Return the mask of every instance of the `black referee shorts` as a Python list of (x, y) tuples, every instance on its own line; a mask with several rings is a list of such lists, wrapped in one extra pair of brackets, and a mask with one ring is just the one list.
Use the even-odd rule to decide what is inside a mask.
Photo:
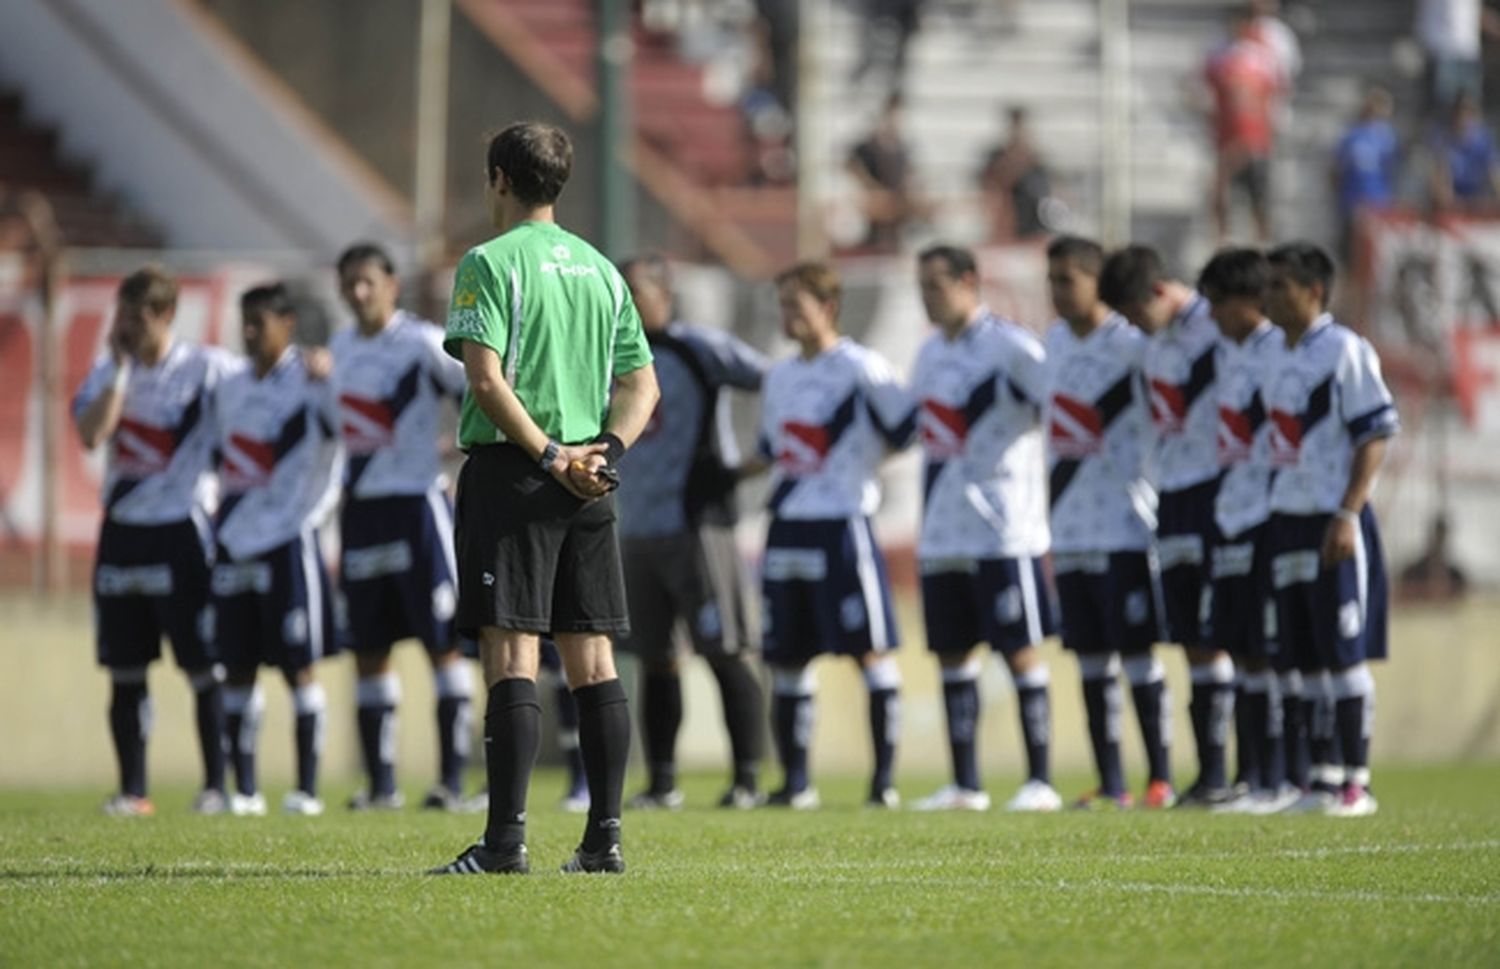
[(476, 637), (484, 625), (525, 632), (629, 634), (629, 623), (612, 494), (591, 502), (577, 500), (520, 449), (507, 443), (471, 448), (459, 476), (455, 517), (455, 549), (459, 575), (456, 626), (460, 635)]

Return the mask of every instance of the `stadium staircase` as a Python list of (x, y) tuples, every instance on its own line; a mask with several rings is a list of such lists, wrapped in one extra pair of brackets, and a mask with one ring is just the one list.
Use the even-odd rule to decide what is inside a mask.
[[(635, 132), (634, 163), (636, 178), (677, 220), (696, 233), (707, 251), (746, 275), (761, 275), (795, 257), (797, 204), (795, 189), (748, 186), (750, 157), (744, 124), (736, 107), (714, 104), (704, 96), (703, 69), (680, 60), (669, 39), (646, 32), (637, 23), (632, 33), (634, 48), (630, 87)], [(593, 119), (598, 109), (595, 91), (597, 33), (591, 0), (458, 0), (456, 5), (510, 57), (512, 61), (577, 122)]]
[(64, 244), (73, 247), (150, 248), (161, 245), (160, 233), (120, 205), (117, 200), (97, 188), (91, 170), (62, 157), (57, 129), (28, 122), (20, 94), (0, 91), (0, 187), (9, 192), (37, 191), (47, 199)]

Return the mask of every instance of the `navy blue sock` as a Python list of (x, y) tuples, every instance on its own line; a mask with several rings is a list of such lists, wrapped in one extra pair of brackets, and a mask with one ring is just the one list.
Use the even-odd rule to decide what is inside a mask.
[(146, 682), (113, 682), (109, 719), (119, 770), (121, 794), (137, 797), (146, 797), (146, 732), (149, 719), (148, 709), (150, 701)]
[(195, 716), (199, 742), (204, 768), (204, 789), (224, 792), (226, 769), (225, 736), (225, 719), (223, 701), (223, 688), (215, 681), (195, 692)]
[(871, 782), (871, 794), (877, 795), (891, 787), (900, 725), (900, 691), (894, 687), (869, 690), (869, 718), (874, 757), (874, 769)]
[(734, 784), (751, 791), (756, 790), (760, 762), (764, 754), (764, 694), (755, 670), (742, 658), (736, 656), (711, 663), (711, 669), (717, 680), (721, 696), (724, 721), (729, 739), (734, 769)]
[(386, 796), (392, 794), (396, 789), (394, 755), (395, 729), (395, 705), (381, 703), (357, 706), (357, 725), (362, 757), (369, 781), (370, 793), (374, 796)]
[(1347, 771), (1360, 770), (1368, 767), (1369, 736), (1366, 727), (1368, 697), (1361, 695), (1336, 700), (1336, 722), (1343, 764)]
[(969, 790), (980, 790), (976, 750), (976, 738), (980, 714), (980, 699), (977, 679), (943, 681), (943, 694), (954, 781), (957, 786)]
[(1123, 701), (1119, 684), (1115, 676), (1084, 680), (1083, 689), (1090, 739), (1100, 777), (1100, 792), (1106, 796), (1117, 797), (1125, 793), (1122, 764), (1119, 743), (1121, 709)]
[(663, 794), (676, 788), (675, 746), (683, 717), (683, 697), (680, 676), (675, 672), (645, 672), (642, 678), (641, 695), (641, 720), (643, 745), (649, 773), (649, 789), (652, 794)]
[(439, 780), (443, 787), (456, 794), (463, 790), (463, 772), (466, 765), (469, 737), (468, 733), (471, 728), (471, 700), (465, 696), (440, 696), (437, 700), (435, 710), (439, 743)]
[(785, 789), (792, 792), (797, 792), (809, 787), (809, 749), (815, 708), (813, 695), (796, 695), (776, 694), (773, 698), (773, 734), (785, 776)]
[(1164, 728), (1166, 711), (1165, 698), (1166, 685), (1164, 680), (1157, 680), (1132, 686), (1132, 699), (1148, 763), (1149, 780), (1171, 783), (1172, 778), (1170, 759), (1170, 739)]
[(1233, 693), (1233, 685), (1210, 682), (1193, 682), (1191, 686), (1190, 714), (1199, 762), (1199, 774), (1195, 786), (1212, 789), (1221, 788), (1227, 785), (1227, 740)]
[(1288, 693), (1281, 698), (1283, 759), (1286, 779), (1299, 789), (1307, 789), (1310, 783), (1310, 772), (1311, 756), (1308, 729), (1308, 717), (1311, 705), (1298, 693)]

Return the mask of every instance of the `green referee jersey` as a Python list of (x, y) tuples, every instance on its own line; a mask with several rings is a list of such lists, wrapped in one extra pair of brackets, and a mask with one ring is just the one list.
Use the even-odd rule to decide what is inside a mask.
[[(567, 444), (589, 441), (601, 432), (608, 413), (611, 379), (650, 364), (652, 356), (636, 309), (625, 282), (615, 267), (587, 242), (551, 222), (525, 222), (468, 252), (458, 265), (443, 345), (449, 354), (462, 360), (464, 340), (492, 348), (500, 358), (504, 376), (535, 423), (554, 440)], [(503, 441), (504, 437), (467, 390), (461, 408), (458, 438), (461, 449)]]

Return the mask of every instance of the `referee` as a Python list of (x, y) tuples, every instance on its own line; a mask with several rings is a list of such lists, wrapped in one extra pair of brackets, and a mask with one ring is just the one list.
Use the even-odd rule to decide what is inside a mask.
[(618, 477), (613, 465), (644, 428), (659, 396), (651, 355), (636, 308), (618, 271), (593, 246), (556, 225), (553, 206), (571, 172), (572, 146), (562, 130), (526, 121), (503, 129), (488, 146), (486, 203), (499, 236), (467, 252), (457, 269), (444, 347), (464, 362), (468, 384), (461, 408), (458, 442), (468, 455), (458, 482), (455, 537), (459, 592), (457, 629), (478, 639), (487, 689), (485, 743), (490, 808), (483, 838), (433, 874), (525, 873), (530, 869), (525, 843), (526, 795), (539, 744), (541, 714), (536, 684), (540, 634), (553, 634), (579, 711), (580, 744), (592, 802), (582, 842), (564, 872), (624, 872), (619, 822), (631, 728), (626, 695), (614, 669), (611, 636), (629, 632), (611, 489)]

